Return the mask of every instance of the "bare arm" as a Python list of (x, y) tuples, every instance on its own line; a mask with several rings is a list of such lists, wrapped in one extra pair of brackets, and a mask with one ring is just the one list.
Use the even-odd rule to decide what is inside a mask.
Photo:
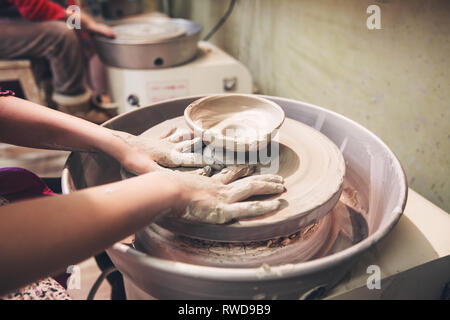
[(124, 181), (87, 189), (68, 195), (63, 195), (24, 201), (0, 207), (0, 295), (36, 280), (55, 273), (72, 264), (82, 261), (149, 224), (158, 214), (183, 210), (189, 201), (182, 192), (176, 181), (164, 172), (155, 172)]
[(105, 152), (129, 168), (132, 166), (135, 172), (148, 172), (153, 170), (157, 167), (149, 155), (137, 150), (113, 134), (111, 130), (86, 121), (19, 98), (11, 97), (0, 97), (0, 141), (21, 146), (37, 148), (74, 151)]
[[(260, 175), (245, 178), (226, 184), (212, 178), (168, 171), (156, 171), (123, 181), (82, 190), (71, 194), (24, 201), (0, 207), (0, 294), (26, 284), (32, 281), (54, 273), (68, 265), (76, 263), (96, 253), (142, 228), (152, 222), (158, 214), (183, 215), (191, 219), (214, 223), (224, 223), (238, 217), (261, 215), (278, 209), (280, 202), (276, 200), (239, 202), (255, 195), (277, 194), (283, 192), (282, 177), (273, 175)], [(239, 170), (233, 178), (234, 180), (251, 172)]]

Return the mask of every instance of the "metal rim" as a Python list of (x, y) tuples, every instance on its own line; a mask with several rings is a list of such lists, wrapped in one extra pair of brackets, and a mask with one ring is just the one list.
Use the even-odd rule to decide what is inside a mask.
[(132, 46), (141, 45), (151, 45), (168, 44), (185, 40), (189, 39), (193, 36), (195, 36), (201, 32), (203, 28), (202, 26), (194, 22), (188, 20), (182, 19), (170, 19), (174, 22), (179, 24), (191, 26), (192, 29), (188, 29), (185, 35), (182, 35), (178, 37), (163, 40), (159, 41), (149, 40), (150, 41), (142, 40), (129, 40), (109, 38), (99, 35), (95, 35), (95, 40), (101, 42), (109, 44), (118, 45), (128, 45)]

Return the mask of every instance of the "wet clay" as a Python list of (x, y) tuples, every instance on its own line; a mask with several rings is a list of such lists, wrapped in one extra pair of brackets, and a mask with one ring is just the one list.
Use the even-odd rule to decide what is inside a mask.
[(200, 132), (203, 136), (203, 140), (207, 143), (213, 143), (218, 147), (235, 150), (256, 150), (264, 147), (270, 139), (274, 130), (280, 127), (284, 119), (284, 112), (279, 106), (268, 100), (256, 97), (243, 95), (219, 95), (217, 96), (207, 97), (194, 102), (185, 109), (185, 117), (188, 124), (191, 128)]
[[(214, 237), (221, 236), (221, 241), (227, 238), (231, 241), (243, 235), (252, 239), (266, 239), (271, 235), (281, 235), (296, 231), (323, 217), (332, 208), (339, 198), (345, 172), (345, 164), (342, 154), (335, 144), (318, 131), (306, 125), (291, 119), (286, 119), (279, 131), (279, 156), (273, 159), (270, 165), (264, 166), (258, 165), (254, 175), (259, 175), (264, 168), (266, 173), (283, 176), (286, 192), (279, 195), (258, 197), (258, 199), (270, 200), (281, 199), (284, 204), (280, 210), (263, 216), (245, 219), (240, 219), (234, 223), (225, 225), (219, 229), (207, 225), (197, 224), (187, 221), (177, 221), (175, 225), (164, 224), (165, 228), (184, 234), (191, 231), (198, 234), (200, 227), (204, 239), (220, 240)], [(186, 126), (182, 117), (178, 117), (161, 123), (144, 132), (143, 136), (156, 136), (172, 127), (182, 127)], [(331, 198), (336, 199), (334, 203), (330, 203)], [(275, 162), (279, 164), (272, 166)]]
[[(164, 259), (200, 265), (222, 267), (257, 267), (264, 265), (268, 267), (290, 263), (298, 263), (326, 256), (343, 250), (357, 243), (367, 237), (367, 227), (365, 219), (355, 219), (357, 217), (363, 217), (363, 213), (355, 210), (362, 205), (354, 203), (355, 207), (345, 205), (341, 200), (350, 196), (354, 189), (347, 187), (343, 192), (340, 200), (327, 216), (316, 222), (292, 234), (263, 241), (257, 241), (229, 243), (195, 239), (174, 234), (155, 225), (151, 225), (148, 229), (139, 235), (136, 245), (141, 250), (152, 256)], [(361, 221), (355, 225), (355, 220)]]

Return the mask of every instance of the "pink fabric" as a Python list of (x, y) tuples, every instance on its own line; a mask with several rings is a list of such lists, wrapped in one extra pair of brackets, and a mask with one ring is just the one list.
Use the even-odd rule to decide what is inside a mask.
[(9, 90), (2, 91), (1, 87), (0, 89), (0, 96), (13, 96), (16, 94), (13, 91)]
[(41, 196), (55, 195), (55, 193), (49, 188), (47, 186), (42, 179), (41, 179), (33, 173), (25, 169), (12, 167), (0, 169), (0, 196), (1, 196), (11, 202), (33, 198)]

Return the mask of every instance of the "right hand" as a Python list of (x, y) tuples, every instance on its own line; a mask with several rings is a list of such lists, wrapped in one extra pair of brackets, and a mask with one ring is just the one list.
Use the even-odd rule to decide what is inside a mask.
[(279, 209), (281, 203), (277, 200), (257, 201), (240, 202), (252, 196), (261, 195), (278, 194), (284, 192), (283, 178), (281, 176), (268, 174), (245, 177), (236, 181), (231, 181), (252, 173), (252, 170), (246, 170), (242, 167), (237, 167), (225, 168), (226, 174), (219, 174), (212, 177), (192, 175), (192, 174), (180, 172), (160, 172), (167, 175), (167, 178), (177, 183), (181, 190), (180, 192), (183, 205), (175, 211), (177, 216), (181, 216), (186, 219), (216, 224), (222, 224), (241, 217), (250, 217), (262, 215), (272, 212)]

